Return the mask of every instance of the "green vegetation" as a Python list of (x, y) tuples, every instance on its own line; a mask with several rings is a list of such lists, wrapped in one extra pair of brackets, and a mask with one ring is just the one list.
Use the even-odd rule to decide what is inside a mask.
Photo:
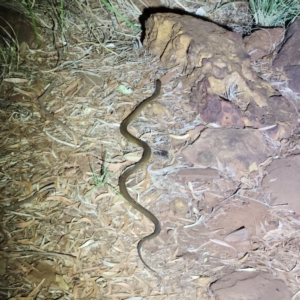
[(64, 12), (64, 0), (60, 0), (60, 18), (61, 28), (62, 38), (62, 42), (64, 39), (64, 17), (65, 13)]
[(121, 19), (130, 26), (140, 31), (142, 30), (129, 21), (129, 20), (119, 13), (119, 11), (117, 10), (110, 4), (105, 0), (101, 0), (101, 1), (110, 11), (114, 13)]
[[(0, 45), (0, 73), (1, 71), (0, 77), (3, 79), (9, 75), (13, 69), (17, 68), (19, 64), (20, 59), (19, 56), (19, 45), (16, 37), (12, 36), (5, 28), (1, 27), (0, 28), (0, 32), (2, 32), (2, 45)], [(14, 35), (14, 32), (10, 25), (8, 24), (12, 30), (12, 31)]]
[(36, 23), (36, 22), (32, 8), (33, 8), (33, 7), (30, 2), (31, 1), (27, 1), (27, 9), (29, 13), (31, 20), (33, 29), (34, 29), (36, 43), (38, 44), (39, 43), (38, 34)]
[(300, 12), (300, 0), (249, 0), (250, 5), (254, 18), (256, 24), (267, 27), (284, 27), (287, 21), (289, 21), (298, 16)]
[(106, 164), (107, 158), (107, 154), (106, 152), (104, 159), (102, 167), (99, 175), (95, 173), (93, 166), (90, 166), (92, 175), (92, 178), (94, 182), (95, 186), (86, 193), (86, 197), (87, 196), (94, 190), (98, 188), (100, 188), (106, 185), (110, 187), (116, 194), (122, 196), (117, 189), (108, 182), (108, 175), (110, 172), (107, 167)]

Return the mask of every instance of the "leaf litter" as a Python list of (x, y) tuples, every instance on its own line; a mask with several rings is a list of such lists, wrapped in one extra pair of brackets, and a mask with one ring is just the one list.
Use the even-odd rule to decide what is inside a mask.
[[(200, 135), (195, 130), (201, 123), (200, 119), (192, 117), (186, 92), (182, 92), (182, 84), (179, 77), (164, 86), (160, 98), (140, 116), (130, 128), (135, 135), (142, 136), (156, 151), (169, 151), (169, 156), (154, 155), (147, 174), (139, 173), (127, 183), (131, 191), (142, 205), (151, 210), (162, 222), (164, 233), (142, 250), (147, 261), (164, 278), (158, 278), (145, 269), (136, 252), (136, 243), (153, 229), (150, 222), (130, 207), (118, 193), (118, 177), (124, 168), (140, 157), (136, 147), (124, 140), (119, 132), (119, 125), (138, 103), (152, 94), (154, 80), (163, 76), (165, 71), (153, 57), (140, 47), (138, 34), (105, 8), (92, 2), (85, 4), (75, 0), (73, 7), (66, 1), (70, 13), (64, 19), (68, 44), (66, 48), (57, 48), (49, 34), (47, 50), (27, 50), (26, 62), (31, 68), (31, 73), (24, 72), (20, 79), (17, 72), (4, 80), (1, 93), (10, 95), (9, 107), (0, 111), (2, 149), (1, 154), (1, 255), (7, 274), (4, 279), (7, 295), (13, 299), (34, 299), (38, 294), (48, 298), (75, 299), (171, 299), (196, 299), (197, 295), (210, 294), (207, 290), (210, 283), (225, 273), (224, 264), (234, 270), (236, 264), (245, 266), (262, 264), (266, 270), (275, 268), (281, 272), (298, 273), (297, 243), (299, 233), (295, 229), (298, 221), (283, 211), (271, 211), (284, 225), (284, 229), (275, 229), (256, 236), (256, 242), (263, 245), (235, 258), (208, 259), (208, 251), (216, 254), (218, 248), (207, 250), (204, 243), (237, 250), (214, 235), (219, 230), (198, 232), (199, 247), (182, 251), (178, 247), (193, 240), (192, 229), (201, 225), (205, 229), (209, 220), (218, 218), (199, 204), (203, 193), (210, 191), (234, 203), (248, 199), (268, 205), (251, 194), (262, 178), (264, 164), (241, 182), (234, 182), (221, 165), (222, 179), (209, 183), (199, 181), (186, 183), (176, 180), (176, 170), (189, 167), (180, 154), (194, 135)], [(139, 13), (132, 2), (114, 1), (115, 5), (123, 15), (137, 20)], [(55, 19), (54, 6), (46, 19), (41, 21), (48, 29), (52, 28), (51, 18)], [(235, 186), (248, 186), (244, 194), (234, 193)], [(218, 207), (218, 214), (225, 214), (226, 201)], [(65, 42), (54, 28), (55, 42)], [(178, 201), (170, 211), (171, 203), (180, 197), (187, 203)], [(50, 194), (42, 194), (43, 188), (51, 185)], [(36, 15), (40, 18), (44, 13), (42, 8)], [(296, 282), (288, 278), (291, 286), (296, 286)], [(47, 94), (40, 102), (44, 89)], [(195, 252), (197, 259), (190, 259)], [(49, 90), (48, 82), (54, 83)]]

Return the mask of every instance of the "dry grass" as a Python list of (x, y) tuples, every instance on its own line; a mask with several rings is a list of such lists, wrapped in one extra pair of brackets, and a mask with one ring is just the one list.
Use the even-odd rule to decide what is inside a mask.
[[(210, 283), (228, 271), (241, 267), (242, 261), (238, 259), (220, 261), (216, 259), (208, 260), (209, 254), (201, 245), (198, 249), (189, 249), (189, 253), (197, 253), (197, 260), (177, 256), (181, 236), (188, 238), (194, 224), (203, 224), (216, 216), (197, 210), (197, 203), (205, 190), (233, 199), (241, 199), (238, 194), (232, 195), (236, 187), (245, 184), (246, 190), (240, 196), (257, 200), (256, 187), (262, 178), (263, 169), (246, 182), (235, 182), (224, 170), (224, 178), (210, 184), (199, 182), (185, 186), (174, 180), (174, 171), (186, 166), (180, 158), (181, 151), (188, 144), (185, 139), (171, 144), (171, 138), (184, 135), (202, 123), (187, 105), (189, 91), (183, 91), (178, 78), (163, 87), (162, 97), (136, 121), (132, 129), (133, 133), (145, 139), (155, 151), (154, 162), (148, 167), (149, 175), (139, 174), (129, 183), (131, 191), (145, 207), (157, 214), (162, 212), (175, 199), (179, 197), (189, 203), (190, 213), (185, 218), (165, 217), (163, 226), (173, 233), (166, 237), (159, 238), (143, 251), (146, 260), (163, 278), (157, 277), (144, 268), (137, 255), (136, 246), (138, 240), (152, 230), (152, 225), (125, 202), (117, 193), (117, 183), (120, 172), (131, 163), (124, 159), (124, 154), (138, 155), (135, 147), (124, 140), (119, 132), (119, 124), (140, 101), (152, 94), (155, 79), (160, 78), (165, 71), (141, 46), (139, 41), (140, 33), (110, 12), (100, 1), (88, 1), (86, 5), (79, 1), (66, 1), (63, 36), (57, 7), (45, 7), (37, 7), (35, 12), (47, 43), (45, 49), (27, 50), (24, 66), (12, 71), (1, 86), (2, 101), (0, 111), (1, 141), (0, 165), (1, 231), (0, 271), (3, 282), (0, 294), (2, 298), (31, 299), (214, 299), (208, 289)], [(277, 269), (296, 275), (297, 267), (297, 222), (292, 216), (273, 211), (286, 227), (258, 236), (263, 245), (247, 255), (247, 265), (256, 267), (259, 261), (265, 270)], [(111, 1), (115, 8), (132, 23), (138, 24), (139, 9), (130, 1)], [(120, 84), (133, 91), (128, 96), (118, 91)], [(158, 154), (168, 150), (170, 155), (166, 157)], [(269, 261), (270, 254), (276, 248), (277, 251)], [(283, 251), (295, 248), (286, 256)], [(213, 234), (206, 234), (206, 238), (213, 238)], [(288, 264), (284, 265), (286, 258), (290, 258)], [(292, 287), (296, 283), (289, 278)]]

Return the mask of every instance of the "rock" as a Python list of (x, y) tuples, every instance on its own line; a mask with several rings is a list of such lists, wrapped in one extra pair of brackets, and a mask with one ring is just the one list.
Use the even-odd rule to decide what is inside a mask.
[(274, 205), (283, 204), (287, 203), (289, 205), (281, 208), (294, 211), (298, 214), (300, 214), (300, 184), (299, 186), (300, 178), (300, 155), (296, 155), (280, 159), (275, 160), (266, 168), (267, 174), (263, 180), (263, 186), (267, 193), (271, 193), (271, 202), (270, 204)]
[(292, 297), (287, 285), (282, 281), (268, 273), (262, 272), (234, 272), (233, 274), (227, 275), (213, 283), (210, 286), (217, 300), (259, 300), (257, 299), (266, 300), (270, 299), (275, 300), (291, 299)]
[(216, 170), (209, 168), (201, 169), (203, 168), (187, 168), (183, 169), (180, 169), (177, 173), (177, 177), (178, 175), (179, 179), (186, 183), (188, 182), (195, 181), (200, 181), (202, 180), (207, 181), (211, 181), (215, 179), (219, 179), (219, 172)]
[(254, 163), (257, 165), (262, 162), (268, 157), (270, 150), (265, 145), (263, 136), (258, 130), (252, 129), (233, 129), (228, 128), (224, 129), (207, 129), (203, 132), (198, 140), (184, 149), (182, 153), (188, 161), (194, 164), (194, 166), (215, 168), (219, 169), (220, 165), (225, 169), (238, 178), (241, 178), (242, 176), (251, 172), (251, 167)]
[(280, 139), (284, 137), (288, 137), (297, 125), (297, 116), (295, 111), (288, 101), (272, 88), (269, 83), (263, 81), (251, 70), (250, 57), (245, 50), (242, 38), (236, 33), (230, 31), (213, 23), (189, 16), (169, 13), (163, 14), (158, 13), (150, 16), (145, 25), (146, 29), (144, 44), (148, 50), (161, 59), (163, 66), (170, 69), (176, 66), (181, 74), (183, 84), (192, 88), (189, 105), (195, 112), (195, 116), (199, 114), (204, 123), (215, 123), (225, 127), (250, 127), (254, 128), (273, 127), (265, 132), (273, 139)]
[(251, 35), (244, 38), (244, 42), (246, 51), (250, 56), (252, 61), (260, 59), (275, 50), (276, 46), (280, 43), (283, 38), (284, 34), (284, 29), (280, 27), (281, 28), (267, 28), (262, 30), (258, 30), (254, 31)]
[(288, 87), (296, 93), (300, 93), (300, 83), (299, 79), (300, 73), (300, 50), (299, 52), (300, 44), (300, 18), (297, 18), (296, 20), (288, 29), (284, 40), (279, 47), (281, 51), (279, 51), (276, 59), (274, 60), (273, 67), (280, 70), (284, 71), (288, 79)]

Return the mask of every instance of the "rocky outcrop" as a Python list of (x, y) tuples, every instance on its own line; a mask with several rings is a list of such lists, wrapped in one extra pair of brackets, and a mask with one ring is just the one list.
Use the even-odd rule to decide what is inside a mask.
[(252, 70), (250, 64), (250, 57), (245, 50), (242, 38), (236, 33), (230, 31), (213, 23), (185, 15), (179, 15), (171, 14), (152, 14), (146, 22), (146, 30), (144, 45), (155, 55), (160, 58), (163, 65), (169, 69), (177, 67), (182, 77), (183, 84), (191, 87), (190, 106), (195, 110), (195, 115), (199, 114), (204, 123), (215, 123), (224, 127), (242, 128), (246, 127), (257, 128), (265, 128), (268, 135), (276, 140), (289, 136), (296, 126), (297, 118), (295, 111), (288, 101), (272, 88), (269, 84), (258, 77)]
[(291, 90), (297, 93), (300, 93), (300, 50), (299, 52), (300, 46), (300, 18), (298, 18), (289, 28), (286, 33), (285, 39), (280, 46), (280, 50), (277, 57), (274, 61), (273, 66), (276, 70), (280, 70), (284, 72), (288, 79), (288, 85)]

